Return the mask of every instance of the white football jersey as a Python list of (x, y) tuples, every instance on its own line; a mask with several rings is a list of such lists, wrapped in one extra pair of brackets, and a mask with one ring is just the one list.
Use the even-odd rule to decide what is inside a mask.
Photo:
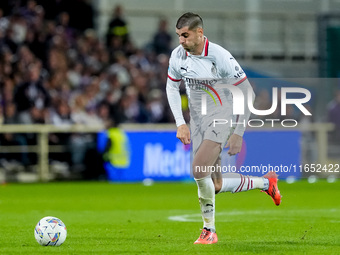
[[(183, 80), (185, 84), (187, 94), (189, 98), (189, 103), (191, 119), (194, 121), (201, 117), (201, 112), (202, 106), (201, 102), (202, 94), (207, 94), (208, 115), (215, 115), (214, 112), (221, 112), (221, 108), (215, 106), (222, 106), (227, 107), (231, 106), (232, 101), (232, 97), (228, 90), (224, 89), (221, 91), (213, 88), (217, 83), (232, 84), (236, 86), (246, 80), (246, 75), (238, 63), (230, 53), (230, 52), (215, 43), (209, 42), (205, 36), (205, 44), (201, 55), (192, 55), (189, 53), (180, 45), (173, 50), (169, 63), (168, 76), (168, 85), (173, 86), (180, 86), (180, 82)], [(181, 124), (176, 120), (177, 125)]]

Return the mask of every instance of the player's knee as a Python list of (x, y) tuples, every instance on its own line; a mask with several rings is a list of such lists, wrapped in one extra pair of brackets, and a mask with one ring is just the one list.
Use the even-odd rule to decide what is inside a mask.
[(207, 177), (210, 173), (199, 171), (195, 171), (195, 169), (194, 167), (193, 176), (195, 179), (201, 179)]

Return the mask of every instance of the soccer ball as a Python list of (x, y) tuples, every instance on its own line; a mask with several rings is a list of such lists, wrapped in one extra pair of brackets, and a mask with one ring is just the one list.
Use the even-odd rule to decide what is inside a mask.
[(59, 246), (65, 241), (67, 234), (67, 232), (65, 224), (59, 219), (55, 217), (49, 216), (42, 218), (37, 224), (34, 231), (34, 235), (36, 240), (40, 245), (45, 246)]

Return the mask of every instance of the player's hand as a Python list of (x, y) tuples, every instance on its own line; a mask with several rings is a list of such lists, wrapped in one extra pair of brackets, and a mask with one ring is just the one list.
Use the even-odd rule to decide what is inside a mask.
[(226, 146), (224, 147), (226, 148), (230, 147), (228, 153), (231, 156), (235, 155), (240, 152), (242, 147), (243, 139), (242, 137), (236, 134), (232, 134), (229, 139)]
[(177, 128), (177, 133), (176, 137), (184, 144), (186, 144), (184, 145), (190, 144), (191, 140), (190, 139), (190, 131), (187, 125), (185, 124), (182, 125)]

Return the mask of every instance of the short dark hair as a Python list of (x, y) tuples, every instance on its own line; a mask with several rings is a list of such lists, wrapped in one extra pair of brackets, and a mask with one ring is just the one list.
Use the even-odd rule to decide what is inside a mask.
[(203, 28), (203, 21), (201, 17), (197, 14), (190, 12), (186, 12), (188, 13), (184, 13), (178, 20), (176, 24), (176, 28), (179, 29), (184, 28), (182, 27), (188, 26), (190, 31), (191, 30), (198, 28), (198, 27)]

